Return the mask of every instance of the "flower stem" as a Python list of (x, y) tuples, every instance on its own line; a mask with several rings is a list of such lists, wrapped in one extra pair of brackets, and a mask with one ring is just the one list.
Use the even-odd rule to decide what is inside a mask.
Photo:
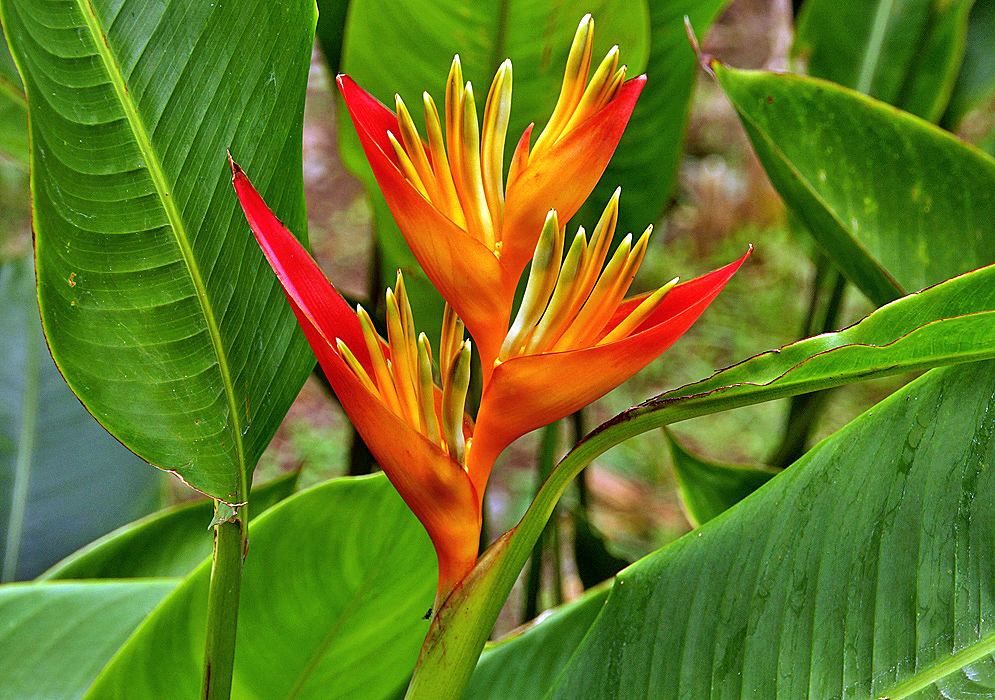
[(215, 516), (214, 520), (215, 538), (208, 602), (207, 629), (203, 682), (201, 697), (205, 700), (229, 700), (231, 691), (239, 600), (244, 555), (247, 541), (244, 525), (245, 511), (240, 512), (219, 501), (215, 501)]

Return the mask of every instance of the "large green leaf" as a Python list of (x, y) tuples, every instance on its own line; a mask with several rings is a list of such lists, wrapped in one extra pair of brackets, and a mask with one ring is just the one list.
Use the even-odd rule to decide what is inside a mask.
[(995, 265), (963, 276), (890, 304), (849, 329), (812, 338), (749, 359), (710, 378), (661, 395), (620, 414), (588, 435), (559, 463), (536, 496), (519, 525), (495, 543), (461, 587), (454, 592), (433, 621), (412, 687), (419, 693), (410, 698), (460, 698), (494, 620), (552, 512), (572, 479), (593, 459), (632, 436), (682, 420), (728, 409), (848, 383), (873, 376), (995, 357)]
[(315, 19), (314, 2), (216, 1), (171, 0), (151, 6), (138, 0), (5, 0), (2, 6), (4, 28), (24, 80), (30, 108), (32, 186), (39, 300), (47, 339), (61, 371), (86, 406), (110, 432), (153, 465), (175, 472), (192, 486), (233, 505), (246, 500), (248, 477), (314, 362), (280, 289), (248, 230), (231, 189), (224, 149), (229, 147), (277, 213), (301, 236), (305, 231), (301, 154), (301, 119)]
[(943, 114), (954, 86), (965, 50), (968, 15), (974, 0), (956, 0), (940, 3), (929, 0), (884, 0), (868, 1), (809, 0), (802, 6), (793, 52), (807, 57), (809, 74), (847, 86), (934, 122)]
[(68, 582), (0, 586), (0, 693), (1, 700), (76, 700), (82, 696), (104, 666), (148, 614), (179, 582), (171, 580), (127, 582)]
[(0, 264), (0, 355), (5, 359), (0, 369), (0, 551), (3, 555), (0, 577), (3, 581), (31, 579), (68, 554), (117, 527), (151, 511), (158, 502), (160, 475), (115, 440), (84, 410), (61, 377), (46, 348), (38, 318), (32, 261), (29, 257)]
[[(514, 75), (513, 104), (508, 133), (508, 154), (530, 122), (541, 129), (551, 113), (560, 90), (566, 58), (576, 27), (586, 12), (595, 18), (595, 60), (600, 60), (615, 43), (619, 46), (621, 61), (629, 66), (631, 77), (644, 70), (649, 49), (649, 21), (646, 0), (598, 0), (586, 3), (575, 0), (555, 4), (491, 0), (469, 4), (455, 0), (414, 0), (401, 4), (387, 0), (351, 0), (341, 67), (365, 89), (393, 109), (395, 93), (401, 95), (424, 136), (421, 95), (426, 90), (440, 106), (444, 98), (446, 79), (454, 54), (459, 54), (465, 79), (472, 82), (480, 116), (494, 72), (505, 58), (512, 59)], [(414, 310), (418, 329), (436, 324), (441, 301), (424, 277), (383, 202), (350, 120), (339, 119), (339, 141), (344, 164), (365, 182), (377, 215), (377, 234), (382, 246), (384, 279), (392, 281), (395, 269), (405, 270), (406, 282), (415, 281)]]
[(735, 70), (713, 63), (716, 76), (732, 102), (771, 181), (837, 266), (874, 302), (881, 303), (995, 261), (995, 161), (942, 130), (894, 108), (854, 92), (820, 80), (786, 74)]
[(687, 36), (684, 19), (686, 15), (698, 35), (703, 36), (729, 0), (656, 0), (649, 3), (650, 21), (650, 52), (646, 69), (647, 81), (614, 156), (592, 195), (575, 219), (590, 229), (595, 224), (614, 189), (621, 186), (623, 190), (617, 230), (618, 239), (630, 232), (637, 233), (658, 220), (670, 200), (683, 150), (684, 135), (699, 64)]
[(22, 84), (15, 65), (9, 52), (5, 38), (0, 30), (0, 153), (27, 167), (28, 155), (27, 106)]
[(989, 696), (995, 681), (995, 549), (995, 472), (989, 468), (995, 458), (995, 365), (989, 362), (936, 370), (901, 390), (822, 443), (755, 494), (700, 529), (619, 574), (603, 610), (568, 666), (546, 698), (717, 697), (876, 698)]
[[(349, 698), (355, 700), (392, 698), (406, 684), (429, 622), (423, 618), (432, 601), (436, 583), (435, 555), (423, 529), (383, 475), (330, 481), (292, 496), (254, 520), (249, 527), (250, 551), (243, 576), (233, 688), (233, 698)], [(163, 700), (196, 697), (199, 690), (210, 561), (204, 563), (160, 606), (108, 666), (86, 697), (90, 700), (110, 698)]]
[[(214, 516), (213, 501), (202, 499), (196, 502), (164, 509), (120, 528), (74, 553), (43, 573), (38, 579), (140, 578), (145, 577), (185, 577), (212, 554), (214, 536), (209, 526)], [(295, 487), (298, 472), (285, 475), (251, 490), (248, 513), (251, 520), (290, 494)]]
[(697, 526), (714, 518), (756, 490), (772, 478), (778, 472), (767, 469), (711, 462), (689, 452), (670, 432), (665, 430), (666, 441), (669, 446), (680, 495), (685, 511), (692, 525)]

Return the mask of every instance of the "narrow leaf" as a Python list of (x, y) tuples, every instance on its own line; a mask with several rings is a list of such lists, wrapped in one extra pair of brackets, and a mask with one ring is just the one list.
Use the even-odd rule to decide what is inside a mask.
[(168, 2), (151, 9), (138, 0), (109, 1), (12, 0), (1, 5), (4, 26), (24, 81), (30, 109), (32, 185), (39, 301), (47, 339), (59, 367), (84, 404), (112, 434), (153, 465), (174, 472), (192, 486), (233, 505), (245, 502), (250, 473), (314, 363), (278, 286), (237, 209), (224, 156), (227, 147), (259, 176), (256, 183), (285, 222), (300, 236), (305, 232), (301, 153), (301, 122), (315, 18), (314, 2)]
[(771, 479), (777, 473), (773, 470), (709, 462), (691, 453), (680, 444), (670, 431), (663, 430), (671, 454), (673, 466), (677, 477), (680, 497), (689, 520), (696, 527), (714, 518), (740, 501)]

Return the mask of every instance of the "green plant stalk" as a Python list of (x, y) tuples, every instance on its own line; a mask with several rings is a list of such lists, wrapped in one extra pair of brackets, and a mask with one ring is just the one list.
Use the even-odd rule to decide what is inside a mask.
[(236, 639), (237, 622), (242, 572), (247, 543), (244, 521), (246, 514), (243, 509), (241, 513), (219, 501), (215, 501), (215, 536), (208, 604), (206, 645), (205, 649), (203, 683), (201, 697), (205, 700), (229, 700), (231, 691)]
[[(559, 553), (550, 523), (547, 524), (533, 549), (526, 580), (525, 603), (522, 615), (522, 623), (535, 618), (539, 614), (543, 567), (544, 551), (550, 550), (555, 562), (559, 557)], [(535, 494), (539, 490), (552, 471), (555, 463), (555, 455), (558, 445), (559, 421), (545, 427), (543, 431), (536, 474)]]

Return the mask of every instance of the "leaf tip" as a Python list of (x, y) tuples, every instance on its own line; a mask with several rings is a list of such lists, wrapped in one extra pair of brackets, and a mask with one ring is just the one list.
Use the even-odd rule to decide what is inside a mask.
[(715, 60), (712, 56), (702, 53), (699, 43), (688, 15), (684, 15), (684, 22), (687, 36), (694, 52), (698, 59), (699, 63), (706, 72), (714, 78), (715, 76), (712, 65)]

